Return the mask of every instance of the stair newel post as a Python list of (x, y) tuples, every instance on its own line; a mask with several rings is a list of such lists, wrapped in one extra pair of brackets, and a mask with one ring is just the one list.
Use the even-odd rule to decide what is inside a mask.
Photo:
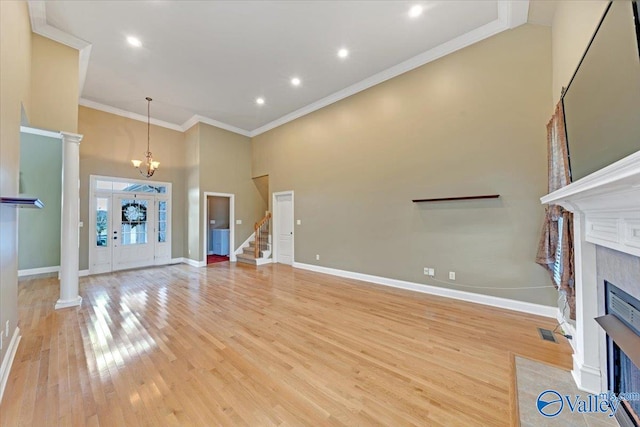
[(255, 240), (254, 255), (256, 259), (259, 258), (260, 244), (260, 228), (259, 223), (255, 223), (254, 228), (255, 236)]

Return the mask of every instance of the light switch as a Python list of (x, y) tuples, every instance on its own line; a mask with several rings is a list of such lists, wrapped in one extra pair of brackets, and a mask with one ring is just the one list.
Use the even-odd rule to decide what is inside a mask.
[(81, 220), (79, 223), (79, 227), (83, 227), (83, 223)]
[(210, 224), (212, 225), (216, 223), (216, 221), (214, 220), (210, 220)]
[(301, 220), (297, 219), (299, 220), (296, 221), (297, 225), (301, 225)]
[(242, 220), (238, 219), (237, 221), (236, 219), (236, 225), (240, 225), (242, 224)]

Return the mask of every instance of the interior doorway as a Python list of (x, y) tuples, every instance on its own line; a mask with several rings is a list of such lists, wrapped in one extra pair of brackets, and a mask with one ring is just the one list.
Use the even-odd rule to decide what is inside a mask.
[(294, 195), (293, 191), (280, 192), (273, 193), (273, 213), (274, 239), (273, 258), (275, 262), (289, 265), (293, 265), (294, 261)]
[(227, 261), (236, 261), (235, 257), (234, 244), (235, 235), (234, 228), (235, 223), (234, 214), (234, 194), (206, 192), (203, 194), (204, 208), (204, 222), (203, 226), (204, 238), (204, 260), (205, 264), (209, 264)]

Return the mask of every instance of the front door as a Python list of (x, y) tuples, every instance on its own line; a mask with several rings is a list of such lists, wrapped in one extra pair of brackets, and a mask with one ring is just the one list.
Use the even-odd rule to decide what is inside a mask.
[(113, 247), (112, 258), (113, 270), (118, 270), (153, 265), (155, 249), (154, 232), (155, 217), (154, 196), (133, 195), (113, 195), (113, 227), (111, 236)]

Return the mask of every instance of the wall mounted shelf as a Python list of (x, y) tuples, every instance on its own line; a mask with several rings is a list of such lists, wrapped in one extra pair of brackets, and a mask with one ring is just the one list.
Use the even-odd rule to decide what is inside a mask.
[(487, 195), (469, 196), (457, 197), (441, 198), (419, 199), (414, 199), (411, 201), (415, 203), (428, 202), (452, 201), (468, 200), (485, 199), (493, 199), (501, 197), (499, 194), (494, 194), (492, 195)]
[(40, 199), (31, 197), (1, 197), (1, 203), (23, 208), (44, 208), (44, 203)]

